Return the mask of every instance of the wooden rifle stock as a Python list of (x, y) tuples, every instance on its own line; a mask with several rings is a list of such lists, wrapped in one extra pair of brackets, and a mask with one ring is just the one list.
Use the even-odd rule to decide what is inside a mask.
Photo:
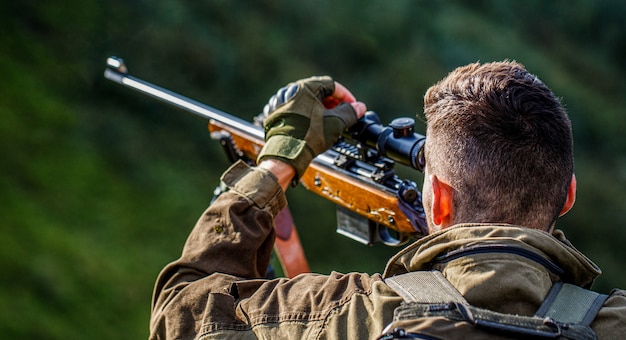
[[(382, 185), (355, 175), (335, 165), (332, 154), (324, 153), (313, 160), (300, 180), (300, 184), (310, 191), (374, 222), (403, 234), (412, 235), (417, 234), (413, 221), (402, 211), (400, 200), (396, 192)], [(217, 121), (209, 121), (209, 130), (215, 138), (229, 138), (234, 145), (238, 148), (237, 152), (249, 159), (255, 160), (265, 141), (256, 140), (240, 134), (237, 129)]]
[[(391, 245), (403, 244), (410, 237), (418, 238), (427, 234), (421, 202), (421, 195), (413, 182), (398, 179), (392, 171), (393, 161), (377, 155), (373, 160), (362, 157), (354, 157), (356, 149), (368, 148), (361, 144), (345, 144), (342, 140), (331, 149), (317, 156), (299, 181), (307, 189), (338, 205), (338, 232), (366, 244), (381, 242)], [(240, 159), (254, 165), (259, 152), (265, 143), (263, 129), (259, 126), (129, 75), (126, 67), (121, 59), (112, 57), (107, 60), (105, 78), (207, 119), (212, 138), (219, 140), (231, 162)], [(275, 243), (275, 251), (280, 261), (286, 276), (291, 277), (303, 272), (308, 272), (309, 268), (290, 213), (286, 209), (276, 219), (277, 239)], [(394, 235), (389, 234), (389, 230), (395, 231)]]

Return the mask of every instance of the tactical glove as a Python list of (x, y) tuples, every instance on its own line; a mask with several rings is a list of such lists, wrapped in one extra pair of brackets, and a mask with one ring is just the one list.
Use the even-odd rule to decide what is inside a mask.
[(257, 164), (266, 158), (276, 158), (292, 166), (296, 172), (295, 183), (299, 180), (314, 157), (331, 147), (338, 139), (344, 130), (357, 122), (356, 113), (350, 104), (342, 103), (333, 108), (326, 108), (322, 102), (335, 92), (335, 83), (329, 76), (322, 77), (313, 77), (297, 81), (282, 88), (273, 96), (265, 107), (264, 112), (268, 117), (264, 120), (265, 138), (266, 142), (258, 157)]

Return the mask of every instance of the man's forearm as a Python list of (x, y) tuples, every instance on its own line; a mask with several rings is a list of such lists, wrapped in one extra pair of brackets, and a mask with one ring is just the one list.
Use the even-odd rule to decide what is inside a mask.
[(261, 162), (258, 166), (261, 168), (269, 170), (277, 179), (278, 182), (284, 192), (286, 191), (294, 176), (295, 176), (295, 169), (288, 164), (276, 159), (266, 159)]
[(259, 278), (265, 276), (270, 259), (275, 237), (274, 218), (286, 205), (285, 194), (278, 184), (277, 179), (269, 170), (262, 168), (250, 168), (239, 162), (224, 173), (222, 179), (229, 189), (218, 198), (202, 215), (186, 241), (181, 258), (170, 264), (161, 272), (155, 287), (154, 307), (161, 308), (163, 303), (179, 290), (181, 284), (186, 285), (218, 272), (244, 278)]
[(238, 162), (223, 174), (222, 180), (229, 189), (211, 205), (203, 215), (190, 235), (183, 250), (183, 257), (196, 262), (206, 274), (220, 272), (243, 277), (263, 277), (269, 261), (274, 240), (274, 218), (286, 205), (284, 192), (278, 185), (276, 176), (264, 168), (252, 168)]

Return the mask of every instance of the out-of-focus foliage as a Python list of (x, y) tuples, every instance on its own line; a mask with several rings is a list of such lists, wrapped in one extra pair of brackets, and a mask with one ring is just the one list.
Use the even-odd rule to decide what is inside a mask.
[[(210, 200), (219, 175), (229, 165), (206, 131), (206, 122), (130, 92), (103, 79), (104, 60), (111, 54), (123, 57), (135, 75), (249, 120), (277, 88), (292, 80), (315, 74), (329, 74), (349, 87), (387, 122), (397, 115), (420, 116), (422, 96), (426, 88), (457, 66), (477, 61), (513, 59), (523, 63), (564, 99), (574, 124), (579, 192), (576, 207), (559, 224), (578, 247), (606, 271), (594, 287), (605, 292), (615, 286), (626, 287), (626, 217), (626, 141), (625, 137), (626, 59), (626, 4), (622, 1), (430, 1), (408, 0), (380, 1), (204, 1), (200, 2), (166, 1), (25, 0), (0, 3), (0, 228), (0, 283), (0, 333), (6, 338), (90, 339), (107, 338), (137, 339), (146, 337), (153, 281), (162, 267), (177, 257), (188, 232)], [(334, 233), (334, 206), (299, 188), (289, 193), (290, 205), (313, 270), (325, 274), (332, 270), (379, 272), (396, 249), (381, 246), (365, 247)]]

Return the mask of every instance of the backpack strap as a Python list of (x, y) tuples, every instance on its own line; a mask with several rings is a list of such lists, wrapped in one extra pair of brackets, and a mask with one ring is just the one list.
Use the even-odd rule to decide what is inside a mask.
[(537, 312), (533, 317), (505, 314), (471, 306), (454, 286), (445, 278), (441, 272), (433, 270), (411, 272), (386, 278), (385, 283), (393, 289), (406, 303), (398, 307), (394, 313), (394, 320), (406, 320), (420, 316), (442, 316), (455, 320), (468, 322), (476, 327), (504, 333), (547, 338), (557, 338), (561, 336), (570, 339), (596, 339), (596, 335), (589, 326), (596, 316), (608, 296), (569, 284), (555, 283)]
[(415, 302), (429, 304), (438, 304), (454, 302), (459, 303), (468, 304), (464, 297), (460, 293), (443, 275), (440, 271), (432, 270), (434, 271), (419, 271), (411, 272), (390, 277), (384, 280), (392, 289), (408, 303)]
[(385, 283), (393, 289), (398, 295), (402, 297), (405, 303), (397, 308), (394, 313), (394, 320), (404, 320), (422, 316), (434, 317), (438, 316), (458, 321), (465, 321), (479, 328), (510, 334), (551, 338), (555, 338), (563, 332), (558, 325), (546, 324), (543, 318), (503, 314), (471, 306), (458, 290), (446, 279), (440, 271), (434, 270), (430, 271), (415, 271), (386, 278)]
[(557, 282), (552, 287), (541, 306), (536, 312), (536, 316), (543, 317), (549, 317), (562, 323), (577, 324), (589, 326), (594, 319), (608, 297), (608, 295), (602, 294), (567, 283)]

